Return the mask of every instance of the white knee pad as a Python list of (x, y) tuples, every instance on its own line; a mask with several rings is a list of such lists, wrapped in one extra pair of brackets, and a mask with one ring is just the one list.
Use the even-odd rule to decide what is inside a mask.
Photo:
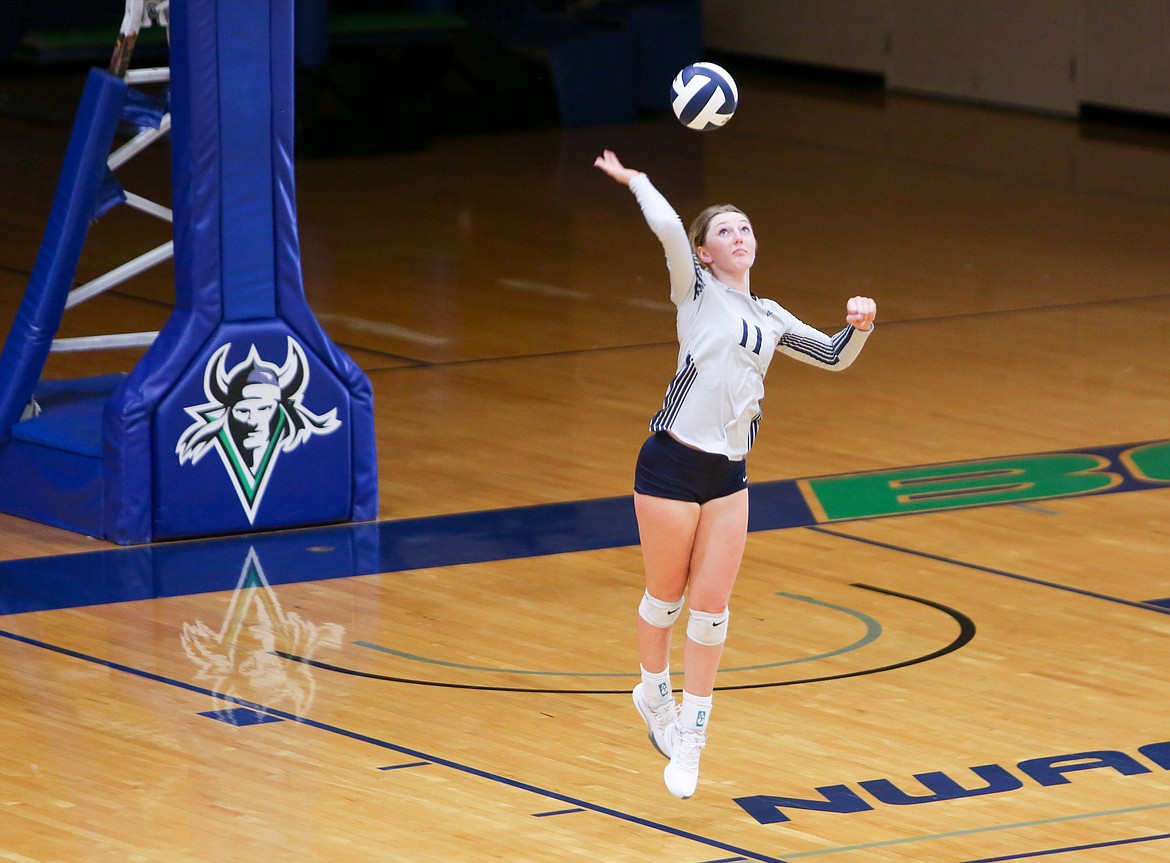
[(703, 645), (711, 646), (720, 645), (726, 640), (729, 616), (729, 608), (717, 614), (693, 609), (689, 613), (687, 635), (691, 640)]
[(677, 602), (667, 602), (653, 597), (646, 591), (640, 603), (638, 610), (639, 616), (649, 624), (658, 628), (670, 628), (678, 618), (678, 613), (684, 605), (684, 599), (680, 598)]

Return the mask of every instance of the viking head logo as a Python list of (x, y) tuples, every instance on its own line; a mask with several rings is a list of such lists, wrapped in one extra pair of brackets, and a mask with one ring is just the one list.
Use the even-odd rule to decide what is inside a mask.
[(315, 435), (329, 434), (341, 426), (334, 408), (320, 416), (303, 407), (302, 398), (309, 381), (309, 367), (302, 347), (289, 336), (287, 355), (283, 365), (278, 367), (261, 359), (255, 345), (251, 346), (247, 358), (229, 370), (225, 366), (231, 343), (221, 346), (211, 357), (204, 371), (204, 390), (208, 402), (184, 409), (194, 421), (181, 435), (175, 449), (181, 463), (197, 463), (211, 448), (217, 450), (234, 484), (242, 505), (251, 523), (262, 501), (264, 490), (280, 453), (293, 450)]

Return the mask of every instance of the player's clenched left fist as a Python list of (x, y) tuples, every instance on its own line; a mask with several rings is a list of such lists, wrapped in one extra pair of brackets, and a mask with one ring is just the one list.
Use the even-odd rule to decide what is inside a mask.
[(866, 331), (872, 328), (877, 309), (876, 303), (872, 298), (857, 296), (847, 301), (847, 322), (859, 330)]

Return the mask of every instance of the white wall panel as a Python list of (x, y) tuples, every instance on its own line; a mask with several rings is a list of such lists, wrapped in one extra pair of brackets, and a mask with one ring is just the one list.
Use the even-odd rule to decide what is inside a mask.
[(1001, 104), (1024, 106), (1069, 114), (1075, 113), (1078, 104), (1076, 74), (1082, 0), (891, 0), (891, 48), (886, 81), (891, 88)]
[(1075, 115), (1081, 103), (1170, 115), (1170, 0), (703, 0), (706, 46), (756, 56), (882, 74), (891, 89)]
[(1081, 62), (1082, 82), (1080, 97), (1085, 102), (1131, 110), (1170, 114), (1170, 3), (1165, 0), (1085, 0), (1085, 21), (1084, 44)]
[(884, 73), (886, 60), (887, 4), (884, 0), (704, 0), (705, 38), (707, 46), (763, 57), (857, 71)]

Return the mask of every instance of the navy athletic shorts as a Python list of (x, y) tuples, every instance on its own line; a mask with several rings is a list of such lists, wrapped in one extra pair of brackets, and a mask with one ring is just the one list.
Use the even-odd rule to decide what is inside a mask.
[(650, 436), (643, 444), (636, 463), (634, 488), (638, 493), (658, 497), (700, 503), (727, 496), (747, 487), (746, 460), (732, 460), (721, 454), (709, 453), (694, 449), (680, 442), (663, 430)]

